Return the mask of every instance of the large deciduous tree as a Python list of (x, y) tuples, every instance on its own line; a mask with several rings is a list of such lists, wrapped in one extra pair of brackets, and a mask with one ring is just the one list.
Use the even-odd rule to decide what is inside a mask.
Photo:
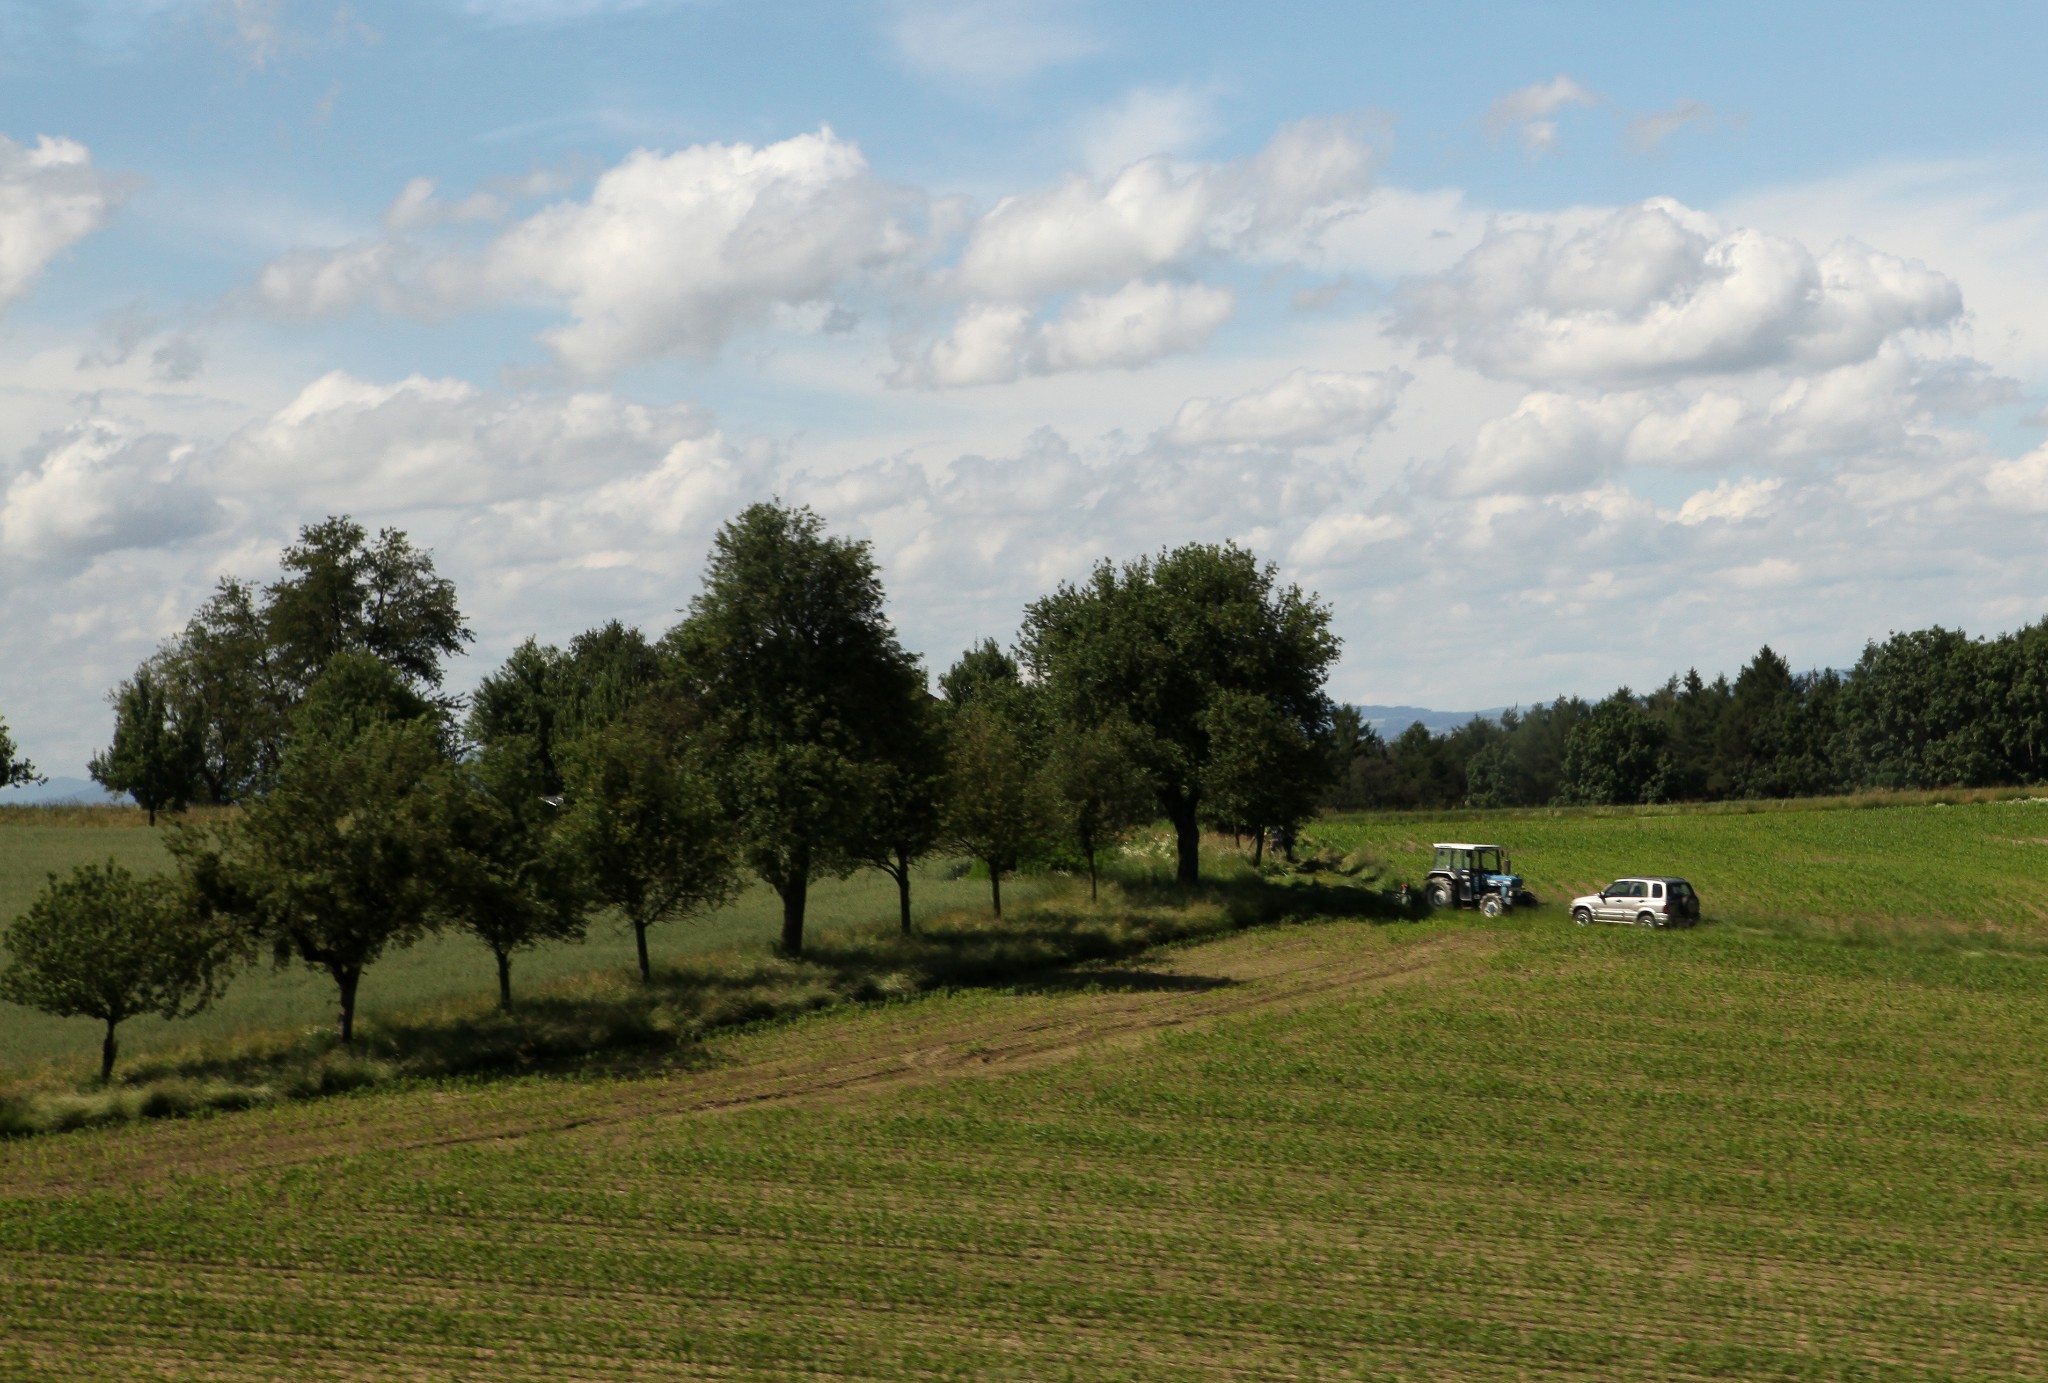
[(528, 639), (516, 649), (501, 669), (485, 678), (472, 698), (468, 732), (476, 742), (489, 746), (517, 736), (530, 744), (548, 792), (559, 793), (562, 786), (561, 754), (564, 746), (578, 737), (612, 724), (661, 686), (663, 671), (660, 656), (642, 633), (615, 620), (576, 636), (565, 651)]
[(117, 1056), (117, 1030), (128, 1018), (151, 1013), (170, 1020), (196, 1012), (218, 995), (237, 948), (228, 934), (199, 920), (175, 877), (139, 878), (111, 860), (105, 866), (82, 864), (65, 880), (52, 873), (48, 887), (8, 929), (3, 940), (10, 960), (0, 975), (0, 998), (58, 1016), (92, 1017), (104, 1024), (100, 1079), (109, 1082)]
[(267, 586), (225, 577), (180, 633), (143, 665), (162, 690), (172, 721), (196, 737), (203, 795), (215, 803), (244, 802), (269, 787), (279, 770), (299, 703), (336, 654), (362, 653), (383, 663), (410, 689), (431, 699), (440, 692), (443, 657), (458, 653), (472, 637), (457, 608), (452, 583), (436, 574), (430, 554), (414, 549), (404, 533), (386, 529), (372, 542), (362, 526), (343, 516), (306, 527), (280, 557), (283, 574)]
[(1199, 878), (1199, 824), (1212, 753), (1210, 707), (1223, 692), (1260, 696), (1306, 740), (1325, 743), (1334, 709), (1323, 688), (1340, 643), (1329, 629), (1329, 608), (1292, 585), (1280, 585), (1275, 569), (1236, 545), (1194, 544), (1119, 566), (1104, 560), (1081, 585), (1064, 585), (1028, 608), (1022, 642), (1025, 664), (1049, 695), (1059, 722), (1094, 726), (1122, 713), (1138, 731), (1133, 748), (1156, 787), (1160, 809), (1176, 828), (1179, 879), (1190, 884)]
[(203, 738), (200, 727), (183, 723), (177, 715), (162, 675), (146, 663), (115, 692), (116, 719), (112, 745), (89, 762), (90, 777), (113, 793), (125, 793), (146, 811), (149, 824), (154, 827), (158, 810), (181, 810), (202, 790)]
[(145, 664), (161, 680), (178, 722), (194, 731), (199, 741), (199, 774), (206, 797), (216, 805), (243, 801), (271, 780), (281, 759), (295, 693), (286, 683), (267, 637), (259, 590), (247, 582), (225, 577), (180, 633)]
[(268, 641), (286, 677), (301, 688), (311, 685), (336, 655), (346, 652), (368, 653), (391, 668), (415, 691), (432, 692), (442, 684), (442, 657), (461, 653), (473, 636), (458, 610), (453, 583), (436, 573), (430, 554), (415, 549), (402, 531), (384, 528), (371, 543), (363, 526), (343, 515), (306, 527), (281, 556), (282, 576), (265, 589), (264, 616)]
[(435, 709), (386, 664), (366, 652), (343, 652), (332, 659), (295, 714), (292, 737), (273, 786), (235, 817), (176, 831), (170, 844), (207, 908), (243, 923), (251, 936), (269, 944), (278, 965), (296, 959), (331, 976), (338, 989), (340, 1040), (352, 1043), (359, 986), (363, 971), (388, 951), (408, 946), (437, 925), (448, 868), (445, 813), (446, 729)]
[(867, 543), (827, 536), (821, 519), (808, 509), (760, 502), (735, 517), (717, 534), (701, 592), (664, 641), (687, 699), (700, 711), (715, 742), (716, 781), (748, 866), (779, 893), (782, 904), (781, 950), (801, 954), (808, 886), (815, 876), (843, 876), (859, 864), (865, 799), (892, 758), (896, 729), (925, 691), (917, 662), (901, 646), (884, 610), (883, 588)]

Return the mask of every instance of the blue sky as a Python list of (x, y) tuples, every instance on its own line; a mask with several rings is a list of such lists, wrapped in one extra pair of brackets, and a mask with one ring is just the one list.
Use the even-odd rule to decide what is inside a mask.
[(470, 684), (529, 632), (556, 641), (614, 615), (660, 629), (689, 597), (715, 525), (750, 499), (781, 494), (876, 544), (906, 640), (941, 667), (974, 637), (1011, 633), (1024, 602), (1091, 563), (1189, 540), (1245, 542), (1332, 602), (1347, 651), (1333, 690), (1350, 700), (1488, 706), (1651, 683), (1689, 665), (1732, 670), (1768, 640), (1802, 666), (1848, 663), (1867, 637), (1936, 621), (1987, 633), (2047, 614), (2048, 461), (2037, 416), (2048, 399), (2048, 207), (2037, 62), (2048, 17), (2019, 7), (1542, 4), (1210, 7), (1013, 0), (721, 4), (566, 0), (0, 0), (0, 712), (45, 771), (75, 773), (108, 732), (103, 696), (228, 572), (261, 578), (298, 525), (336, 511), (409, 530), (457, 580), (480, 637), (455, 679)]

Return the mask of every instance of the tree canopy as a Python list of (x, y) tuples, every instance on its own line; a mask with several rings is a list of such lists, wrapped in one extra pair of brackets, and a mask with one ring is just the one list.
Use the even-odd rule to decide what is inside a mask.
[(1339, 648), (1327, 605), (1278, 580), (1276, 569), (1236, 545), (1193, 544), (1122, 565), (1103, 561), (1082, 585), (1064, 585), (1027, 608), (1022, 641), (1025, 666), (1047, 689), (1056, 718), (1070, 726), (1096, 725), (1121, 714), (1138, 731), (1132, 747), (1155, 786), (1161, 809), (1176, 829), (1179, 878), (1192, 883), (1199, 874), (1199, 823), (1213, 751), (1209, 711), (1224, 692), (1258, 696), (1305, 740), (1325, 746), (1334, 709), (1324, 689)]
[(443, 783), (448, 770), (443, 727), (393, 669), (365, 652), (339, 654), (305, 697), (274, 785), (238, 815), (175, 833), (170, 843), (208, 909), (239, 922), (253, 938), (268, 944), (280, 966), (293, 958), (329, 974), (338, 988), (340, 1040), (353, 1041), (357, 993), (363, 971), (387, 951), (408, 945), (437, 925), (448, 866)]
[(105, 865), (81, 865), (63, 880), (53, 873), (46, 889), (3, 935), (9, 964), (0, 973), (0, 997), (58, 1016), (90, 1017), (104, 1023), (100, 1080), (110, 1081), (117, 1054), (117, 1029), (126, 1019), (148, 1013), (171, 1020), (200, 1010), (218, 994), (236, 950), (231, 937), (200, 922), (176, 877), (140, 878), (111, 860)]
[(700, 593), (662, 645), (674, 662), (678, 686), (706, 725), (715, 782), (747, 866), (778, 891), (783, 905), (782, 950), (801, 953), (808, 885), (818, 875), (843, 875), (859, 864), (863, 805), (897, 744), (897, 728), (925, 690), (917, 661), (902, 648), (885, 611), (882, 585), (868, 543), (826, 535), (822, 521), (812, 510), (761, 502), (748, 508), (718, 531)]
[(112, 745), (89, 762), (90, 777), (112, 792), (128, 794), (145, 811), (153, 827), (159, 809), (181, 810), (201, 791), (204, 748), (202, 728), (179, 720), (162, 676), (147, 663), (115, 692), (116, 720)]

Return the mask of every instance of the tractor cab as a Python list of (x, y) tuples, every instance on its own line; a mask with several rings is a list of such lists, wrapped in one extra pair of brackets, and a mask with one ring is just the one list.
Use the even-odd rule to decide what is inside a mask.
[(1533, 905), (1536, 900), (1512, 869), (1512, 860), (1504, 848), (1496, 844), (1464, 843), (1435, 843), (1433, 861), (1425, 886), (1425, 897), (1433, 908), (1476, 907), (1490, 916), (1497, 916), (1516, 905)]

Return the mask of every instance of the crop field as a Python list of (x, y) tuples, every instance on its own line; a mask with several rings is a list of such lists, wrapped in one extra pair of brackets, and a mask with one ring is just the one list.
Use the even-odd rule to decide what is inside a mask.
[(772, 1026), (712, 1043), (704, 1070), (649, 1079), (520, 1080), (364, 1095), (238, 1114), (0, 1144), (0, 1375), (44, 1377), (879, 1378), (2021, 1379), (2048, 1369), (2048, 961), (1961, 944), (1891, 947), (1742, 926), (1669, 933), (1574, 928), (1548, 910), (1488, 928), (1472, 918), (1268, 928), (1005, 992), (958, 992)]
[[(139, 873), (169, 868), (159, 832), (142, 827), (140, 812), (60, 812), (0, 809), (0, 927), (26, 909), (52, 873), (111, 858)], [(266, 959), (238, 977), (222, 1001), (193, 1019), (172, 1023), (144, 1016), (122, 1026), (123, 1051), (135, 1056), (250, 1029), (293, 1029), (333, 1022), (336, 992), (329, 977), (298, 965), (274, 971)], [(462, 995), (494, 993), (495, 973), (489, 951), (472, 938), (453, 934), (430, 938), (379, 961), (365, 976), (362, 1001), (365, 1018)], [(649, 940), (656, 960), (728, 949), (767, 950), (780, 925), (779, 899), (757, 884), (729, 909), (653, 929)], [(97, 1050), (100, 1029), (91, 1019), (56, 1019), (0, 1001), (0, 1072), (19, 1071), (47, 1063), (85, 1064)], [(514, 962), (514, 987), (528, 991), (559, 979), (605, 969), (627, 970), (636, 964), (629, 932), (600, 921), (582, 945), (555, 945), (520, 955)], [(821, 880), (810, 893), (811, 926), (818, 932), (895, 915), (895, 883), (871, 870), (845, 880)], [(931, 869), (913, 883), (914, 916), (980, 904), (987, 897), (987, 882), (944, 878)], [(1026, 878), (1005, 890), (1021, 904), (1036, 895), (1041, 883)]]
[[(1706, 895), (1710, 924), (1684, 933), (1573, 927), (1555, 905), (1492, 923), (1466, 913), (1401, 924), (1340, 921), (1257, 929), (996, 989), (959, 989), (729, 1032), (662, 1071), (441, 1080), (248, 1111), (0, 1141), (0, 1378), (1097, 1378), (2006, 1380), (2048, 1376), (2048, 943), (2033, 898), (2048, 805), (2013, 801), (1758, 811), (1353, 816), (1321, 822), (1314, 840), (1419, 879), (1431, 839), (1501, 840), (1549, 899), (1630, 872), (1684, 872)], [(854, 882), (846, 914), (886, 912), (890, 894)], [(42, 858), (92, 844), (47, 837)]]
[(2048, 941), (2048, 798), (1956, 802), (1952, 805), (1762, 804), (1756, 811), (1653, 808), (1593, 812), (1548, 810), (1414, 814), (1352, 814), (1323, 820), (1308, 835), (1341, 851), (1361, 850), (1383, 861), (1399, 877), (1418, 880), (1428, 868), (1431, 842), (1471, 840), (1504, 844), (1545, 903), (1559, 903), (1625, 874), (1671, 874), (1689, 878), (1700, 891), (1709, 917), (1752, 923), (1972, 933), (1987, 941)]

